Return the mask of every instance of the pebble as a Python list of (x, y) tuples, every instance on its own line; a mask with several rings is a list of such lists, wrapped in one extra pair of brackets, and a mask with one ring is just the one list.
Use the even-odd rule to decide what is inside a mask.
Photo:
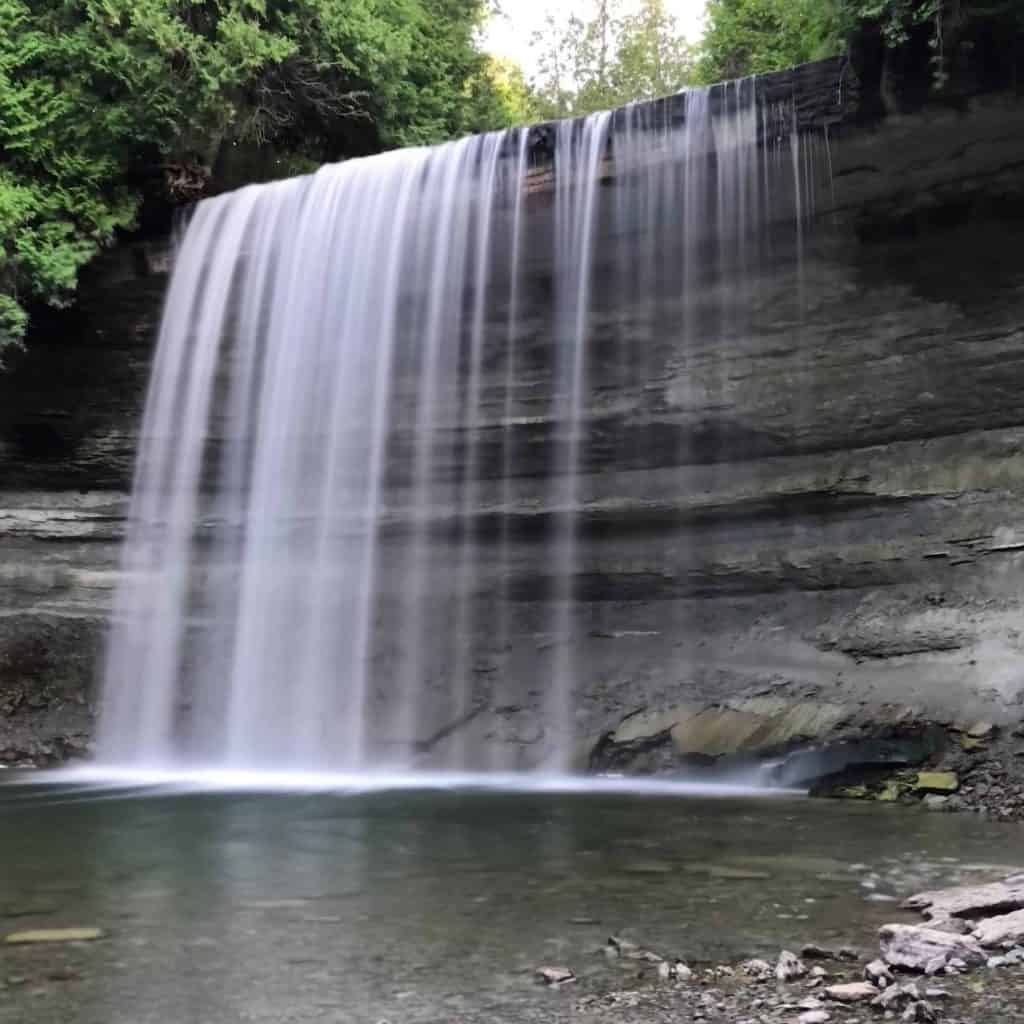
[(831, 986), (825, 989), (825, 995), (830, 999), (837, 1002), (849, 1004), (872, 1000), (878, 994), (875, 986), (869, 982), (863, 981), (836, 985)]

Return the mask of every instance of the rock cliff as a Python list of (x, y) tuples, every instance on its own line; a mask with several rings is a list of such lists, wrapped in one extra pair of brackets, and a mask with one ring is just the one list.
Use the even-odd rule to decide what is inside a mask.
[[(801, 702), (914, 706), (926, 717), (1019, 720), (1024, 702), (1022, 587), (1024, 573), (1024, 291), (1024, 98), (1008, 90), (979, 90), (956, 103), (886, 111), (821, 91), (823, 81), (841, 91), (845, 70), (833, 63), (772, 86), (808, 89), (807, 127), (818, 148), (815, 220), (802, 245), (782, 239), (749, 282), (758, 291), (754, 326), (709, 321), (705, 343), (683, 352), (667, 324), (678, 314), (678, 283), (665, 279), (652, 294), (626, 294), (599, 259), (590, 345), (593, 380), (581, 479), (577, 718), (583, 759), (627, 720), (654, 722), (671, 709), (766, 697)], [(104, 627), (115, 582), (135, 445), (167, 266), (160, 247), (138, 241), (119, 248), (91, 268), (78, 309), (37, 322), (27, 350), (0, 380), (0, 761), (53, 761), (86, 748)], [(473, 521), (482, 546), (511, 537), (509, 564), (494, 559), (478, 581), (477, 712), (464, 722), (426, 721), (417, 742), (428, 760), (462, 729), (504, 742), (523, 766), (534, 763), (545, 725), (539, 708), (553, 658), (546, 602), (552, 587), (546, 543), (558, 514), (545, 473), (558, 428), (547, 419), (551, 325), (527, 314), (518, 341), (523, 370), (516, 381), (511, 424), (497, 367), (485, 390), (489, 403), (476, 445), (495, 468)], [(403, 451), (398, 439), (383, 559), (386, 568), (403, 543)], [(499, 589), (515, 599), (510, 643), (498, 650), (486, 618)], [(448, 562), (461, 533), (454, 513), (440, 508), (433, 524), (438, 565)], [(529, 260), (523, 290), (526, 309), (550, 293), (550, 269), (539, 254)], [(509, 433), (526, 458), (511, 487), (500, 482), (500, 442)], [(527, 204), (529, 238), (550, 232), (551, 205), (540, 188)], [(695, 299), (697, 316), (722, 305), (711, 275)], [(382, 666), (396, 655), (384, 612), (376, 655)], [(439, 650), (432, 672), (443, 675), (448, 654)], [(493, 337), (505, 331), (496, 309)]]

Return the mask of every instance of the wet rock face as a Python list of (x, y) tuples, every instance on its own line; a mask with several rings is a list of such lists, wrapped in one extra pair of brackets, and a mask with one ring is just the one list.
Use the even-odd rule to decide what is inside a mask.
[(10, 370), (0, 375), (0, 763), (50, 764), (87, 751), (93, 727), (97, 672), (117, 567), (145, 387), (166, 276), (155, 252), (140, 246), (118, 249), (100, 260), (84, 277), (78, 310), (40, 316), (25, 352), (10, 358)]
[[(818, 182), (818, 218), (798, 265), (795, 239), (779, 237), (749, 282), (756, 315), (747, 326), (728, 322), (729, 289), (709, 270), (691, 313), (704, 329), (701, 345), (681, 347), (678, 274), (658, 274), (651, 288), (623, 289), (599, 255), (588, 357), (591, 382), (582, 465), (574, 635), (576, 731), (586, 761), (604, 736), (632, 749), (637, 770), (677, 769), (680, 749), (695, 761), (720, 756), (708, 716), (687, 741), (677, 709), (767, 698), (825, 710), (863, 704), (918, 707), (924, 717), (1017, 721), (1024, 688), (1021, 590), (1024, 550), (1019, 511), (1024, 497), (1024, 256), (1018, 242), (1024, 151), (1024, 103), (996, 94), (966, 100), (961, 111), (931, 108), (864, 127), (834, 125), (831, 179)], [(148, 370), (165, 278), (159, 254), (140, 246), (112, 253), (83, 283), (81, 308), (40, 322), (28, 350), (0, 380), (0, 753), (87, 735), (103, 627), (109, 610)], [(552, 543), (559, 521), (549, 467), (563, 439), (549, 417), (551, 379), (550, 268), (542, 257), (550, 230), (550, 202), (528, 202), (528, 234), (536, 243), (524, 275), (518, 354), (522, 373), (507, 396), (500, 353), (507, 341), (506, 309), (495, 309), (476, 459), (492, 471), (479, 487), (477, 600), (468, 638), (476, 712), (458, 723), (428, 694), (419, 736), (398, 738), (438, 764), (467, 736), (508, 749), (510, 767), (534, 767), (551, 749), (543, 698), (558, 661), (552, 630)], [(395, 515), (383, 530), (383, 591), (375, 666), (384, 677), (395, 673), (401, 640), (388, 632), (387, 604), (401, 596), (409, 449), (397, 436), (388, 491)], [(440, 575), (433, 608), (440, 636), (452, 618), (451, 573), (463, 534), (443, 508), (432, 527)], [(506, 489), (500, 478), (502, 442), (509, 436), (518, 454), (517, 475)], [(429, 681), (451, 671), (451, 651), (439, 644), (423, 670)], [(443, 439), (456, 481), (468, 446), (457, 431)], [(495, 642), (499, 596), (508, 594), (509, 641)], [(661, 716), (666, 726), (623, 738), (631, 720)], [(823, 723), (792, 720), (789, 740), (812, 734)]]

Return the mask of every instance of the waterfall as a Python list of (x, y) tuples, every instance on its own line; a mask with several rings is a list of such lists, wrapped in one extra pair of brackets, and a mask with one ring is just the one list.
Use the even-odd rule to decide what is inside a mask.
[[(642, 434), (608, 437), (602, 411), (657, 372), (657, 355), (641, 328), (613, 312), (616, 301), (654, 289), (673, 298), (657, 307), (676, 340), (673, 359), (681, 366), (718, 331), (740, 330), (755, 308), (753, 266), (766, 257), (770, 225), (778, 224), (803, 246), (816, 166), (799, 142), (795, 113), (760, 101), (755, 79), (616, 112), (328, 165), (311, 176), (248, 188), (199, 203), (180, 245), (168, 292), (142, 428), (121, 577), (105, 662), (99, 753), (108, 763), (162, 765), (178, 763), (348, 771), (428, 762), (443, 768), (570, 768), (583, 679), (577, 653), (588, 627), (586, 513), (600, 492), (601, 459), (642, 457)], [(502, 731), (532, 693), (538, 722), (529, 756), (506, 755)], [(534, 518), (543, 523), (541, 586), (524, 583), (523, 530)], [(714, 306), (717, 322), (701, 313), (708, 268), (741, 288)], [(542, 486), (524, 505), (518, 481), (539, 476)], [(687, 389), (722, 389), (724, 380), (692, 380)]]

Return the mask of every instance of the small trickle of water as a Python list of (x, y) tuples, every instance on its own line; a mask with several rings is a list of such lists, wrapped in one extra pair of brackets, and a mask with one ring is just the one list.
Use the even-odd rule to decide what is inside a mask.
[[(751, 314), (749, 268), (765, 256), (764, 225), (789, 220), (798, 239), (812, 199), (810, 151), (781, 129), (787, 113), (760, 104), (755, 79), (553, 127), (553, 192), (531, 174), (531, 154), (544, 133), (498, 133), (325, 167), (310, 177), (246, 189), (199, 204), (180, 246), (166, 304), (144, 419), (124, 561), (106, 664), (99, 751), (107, 763), (212, 765), (353, 772), (377, 765), (412, 768), (444, 745), (443, 768), (522, 768), (506, 757), (492, 726), (472, 726), (538, 687), (542, 737), (532, 763), (562, 770), (569, 765), (581, 679), (576, 657), (587, 614), (586, 581), (595, 575), (580, 528), (580, 514), (598, 491), (600, 453), (617, 447), (592, 431), (597, 376), (635, 390), (655, 368), (655, 353), (638, 340), (655, 332), (674, 338), (677, 367), (720, 332), (741, 330)], [(548, 430), (541, 469), (549, 521), (541, 629), (551, 647), (540, 679), (506, 655), (522, 626), (515, 480), (538, 476), (538, 447), (529, 440), (540, 421)], [(641, 326), (615, 316), (616, 299), (666, 290), (675, 297)], [(702, 296), (710, 271), (741, 286), (725, 299)], [(725, 382), (684, 375), (686, 389), (713, 391)], [(499, 656), (496, 666), (478, 664), (483, 650)]]

